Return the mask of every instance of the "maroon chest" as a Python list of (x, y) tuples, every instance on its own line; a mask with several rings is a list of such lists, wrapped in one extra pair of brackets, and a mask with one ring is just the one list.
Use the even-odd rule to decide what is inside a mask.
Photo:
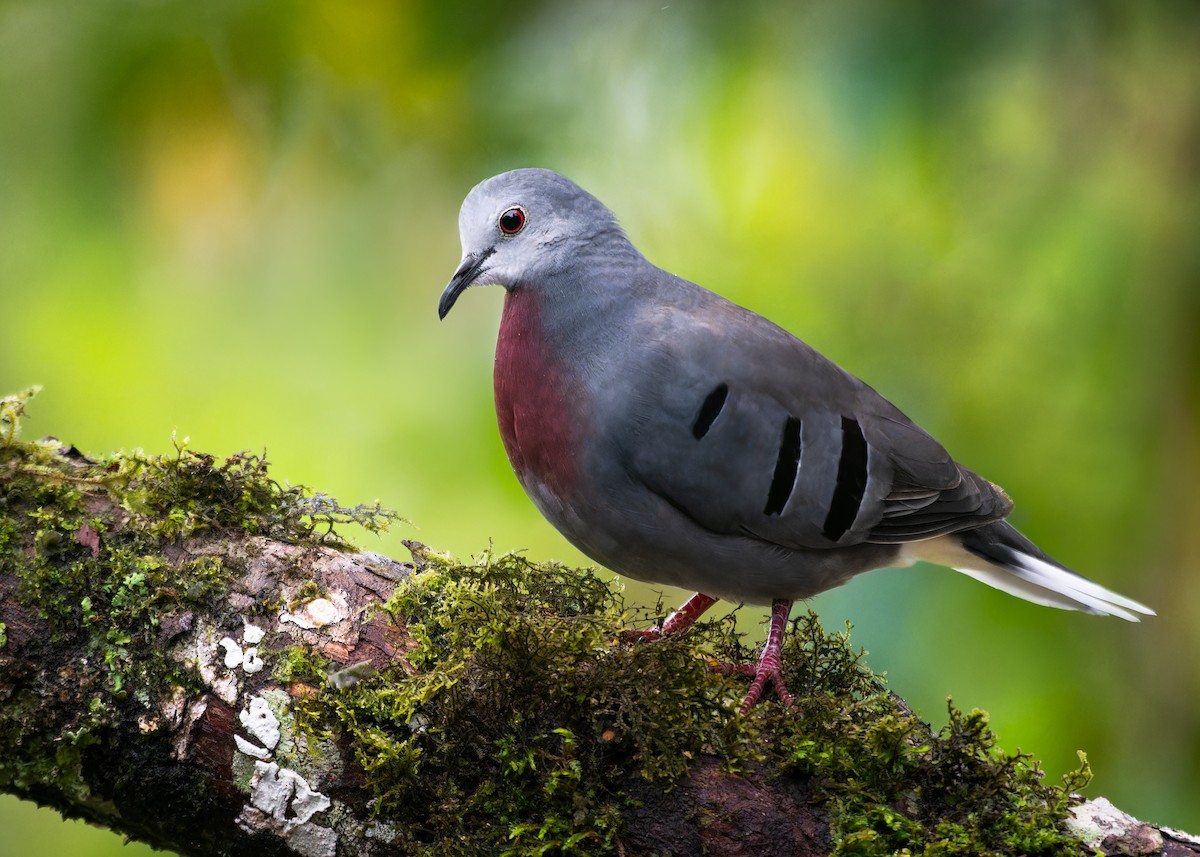
[(494, 371), (494, 390), (499, 429), (509, 460), (527, 492), (539, 500), (538, 494), (546, 491), (561, 502), (569, 496), (578, 474), (579, 404), (573, 401), (566, 368), (550, 346), (542, 324), (538, 296), (528, 290), (515, 290), (506, 294), (497, 343)]

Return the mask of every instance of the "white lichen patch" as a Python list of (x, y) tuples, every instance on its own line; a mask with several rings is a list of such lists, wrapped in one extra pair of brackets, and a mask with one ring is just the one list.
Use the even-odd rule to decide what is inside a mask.
[(283, 837), (289, 848), (305, 857), (335, 857), (337, 837), (333, 830), (310, 821), (313, 816), (330, 808), (331, 800), (326, 796), (312, 789), (304, 778), (294, 770), (280, 767), (276, 762), (257, 761), (250, 785), (250, 802), (246, 804), (238, 818), (239, 827), (249, 832), (264, 831)]
[[(218, 639), (219, 630), (210, 625), (198, 626), (188, 640), (174, 651), (174, 656), (184, 664), (196, 668), (205, 684), (223, 701), (232, 706), (236, 705), (240, 694), (239, 677), (236, 672), (230, 673), (243, 665), (247, 654), (233, 637), (225, 636)], [(258, 658), (256, 650), (253, 657)]]
[(328, 686), (338, 690), (344, 690), (375, 674), (377, 670), (372, 662), (368, 660), (363, 660), (338, 671), (329, 673), (327, 680)]
[(339, 589), (329, 593), (329, 597), (318, 597), (305, 602), (293, 611), (285, 610), (280, 614), (280, 622), (291, 622), (301, 628), (310, 630), (338, 623), (346, 619), (350, 614), (346, 594)]
[(251, 647), (245, 650), (242, 662), (242, 668), (248, 674), (254, 674), (262, 670), (264, 666), (264, 662), (259, 656), (256, 648)]
[(180, 659), (184, 665), (196, 667), (204, 683), (210, 686), (215, 682), (218, 676), (217, 665), (222, 659), (214, 628), (202, 624), (177, 651), (176, 657)]
[(310, 823), (297, 826), (288, 830), (284, 835), (285, 842), (292, 850), (306, 857), (332, 857), (336, 854), (337, 834), (331, 829)]
[(267, 700), (261, 696), (256, 695), (250, 697), (245, 708), (239, 713), (239, 719), (243, 727), (267, 749), (272, 751), (278, 745), (280, 737), (280, 721), (271, 710)]
[(397, 834), (396, 828), (392, 824), (376, 820), (368, 823), (365, 832), (365, 837), (387, 843), (389, 843), (394, 840)]
[(202, 697), (189, 705), (186, 710), (186, 714), (177, 728), (172, 739), (172, 754), (174, 759), (181, 761), (188, 759), (190, 754), (192, 726), (206, 711), (208, 704), (207, 697)]
[(211, 686), (214, 692), (222, 701), (231, 706), (236, 705), (240, 691), (239, 692), (238, 681), (236, 675), (230, 675), (217, 679), (212, 682)]
[(1161, 833), (1149, 825), (1139, 821), (1117, 808), (1105, 798), (1100, 797), (1085, 802), (1071, 809), (1072, 817), (1067, 819), (1067, 827), (1089, 847), (1097, 849), (1107, 841), (1106, 849), (1109, 845), (1117, 845), (1120, 850), (1107, 852), (1134, 855), (1149, 855), (1159, 853), (1164, 845)]
[(182, 722), (187, 700), (186, 690), (181, 686), (174, 686), (169, 694), (159, 698), (159, 713), (171, 728), (177, 728)]
[(1177, 829), (1164, 826), (1160, 828), (1163, 834), (1182, 843), (1193, 845), (1200, 845), (1200, 836), (1194, 835)]
[(265, 636), (264, 630), (243, 619), (243, 642), (247, 645), (246, 649), (229, 635), (219, 641), (218, 645), (225, 649), (223, 663), (227, 669), (234, 670), (241, 668), (248, 674), (254, 674), (264, 669), (264, 663), (257, 650), (256, 646)]
[(244, 625), (243, 636), (244, 642), (249, 645), (254, 646), (261, 642), (265, 634), (265, 630), (244, 619), (243, 620)]
[(226, 636), (219, 641), (219, 645), (225, 649), (224, 662), (225, 667), (229, 669), (235, 669), (241, 665), (244, 657), (241, 646), (234, 640), (230, 637)]
[(255, 744), (240, 735), (235, 734), (234, 737), (238, 751), (254, 758), (262, 760), (268, 760), (271, 756), (271, 751), (265, 748)]

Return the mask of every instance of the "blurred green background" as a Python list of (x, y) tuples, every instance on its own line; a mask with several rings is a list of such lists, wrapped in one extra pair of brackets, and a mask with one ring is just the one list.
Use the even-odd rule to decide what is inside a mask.
[[(1031, 606), (937, 567), (874, 573), (811, 602), (830, 628), (849, 618), (872, 666), (930, 720), (943, 722), (945, 698), (988, 709), (1004, 746), (1036, 753), (1054, 779), (1085, 749), (1098, 775), (1090, 789), (1141, 817), (1200, 832), (1200, 345), (1200, 5), (1192, 3), (972, 2), (937, 4), (742, 2), (451, 4), (432, 2), (19, 2), (0, 1), (0, 394), (41, 382), (26, 436), (53, 434), (95, 454), (133, 447), (165, 452), (175, 429), (204, 451), (268, 450), (277, 478), (316, 486), (350, 503), (378, 499), (415, 522), (365, 546), (402, 556), (404, 536), (467, 555), (488, 545), (584, 563), (525, 500), (508, 467), (494, 426), (490, 372), (501, 290), (471, 292), (440, 325), (435, 301), (458, 262), (457, 208), (472, 184), (503, 169), (540, 164), (564, 172), (608, 203), (648, 258), (774, 318), (880, 390), (1016, 499), (1015, 523), (1061, 560), (1160, 611), (1141, 626)], [(0, 798), (2, 854), (133, 854), (148, 850), (9, 798)], [(744, 628), (761, 636), (764, 610), (742, 610)], [(653, 604), (655, 588), (630, 584), (628, 600)]]

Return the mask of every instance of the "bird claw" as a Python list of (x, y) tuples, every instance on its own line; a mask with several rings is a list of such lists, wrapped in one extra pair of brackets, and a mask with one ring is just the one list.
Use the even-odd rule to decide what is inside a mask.
[(759, 698), (768, 683), (774, 685), (776, 695), (781, 703), (788, 709), (796, 708), (794, 700), (784, 682), (781, 669), (777, 668), (765, 668), (760, 664), (755, 673), (755, 677), (739, 709), (739, 714), (744, 716)]
[(717, 663), (709, 666), (709, 672), (727, 676), (736, 675), (755, 676), (739, 709), (739, 714), (745, 715), (760, 698), (763, 692), (769, 684), (773, 685), (779, 701), (787, 708), (796, 708), (794, 699), (787, 688), (780, 667), (760, 662), (756, 664)]
[(792, 602), (780, 599), (772, 602), (772, 612), (768, 637), (758, 661), (755, 665), (743, 664), (717, 664), (709, 669), (725, 675), (742, 674), (755, 676), (739, 710), (740, 715), (745, 715), (758, 700), (768, 684), (773, 684), (779, 701), (787, 708), (795, 708), (794, 700), (787, 688), (782, 675), (781, 653), (784, 630)]
[[(795, 708), (794, 700), (787, 688), (782, 675), (781, 652), (785, 626), (792, 605), (791, 601), (778, 599), (773, 602), (768, 637), (757, 664), (716, 663), (709, 666), (709, 671), (728, 676), (735, 674), (753, 676), (750, 688), (739, 710), (740, 714), (745, 715), (762, 694), (768, 684), (772, 684), (779, 700), (785, 707)], [(684, 606), (670, 615), (662, 626), (646, 630), (628, 629), (621, 633), (621, 640), (631, 642), (654, 642), (667, 635), (679, 633), (691, 626), (697, 617), (717, 600), (713, 597), (697, 592)]]

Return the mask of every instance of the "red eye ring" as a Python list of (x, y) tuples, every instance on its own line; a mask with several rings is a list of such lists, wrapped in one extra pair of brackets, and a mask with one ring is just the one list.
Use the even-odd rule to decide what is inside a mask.
[(527, 222), (527, 216), (523, 208), (518, 206), (510, 208), (503, 212), (498, 219), (498, 227), (503, 234), (510, 236), (515, 235), (521, 231), (525, 226)]

